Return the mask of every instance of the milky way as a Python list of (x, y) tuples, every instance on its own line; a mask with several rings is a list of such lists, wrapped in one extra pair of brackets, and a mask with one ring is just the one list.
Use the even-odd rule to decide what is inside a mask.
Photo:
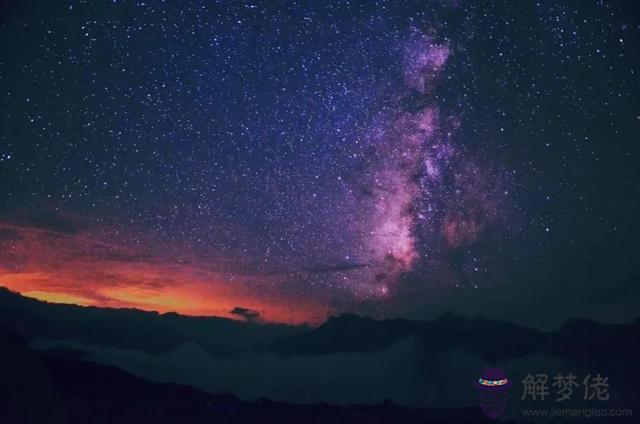
[[(370, 204), (363, 207), (371, 209), (363, 219), (365, 227), (364, 246), (372, 255), (372, 260), (377, 271), (365, 284), (371, 285), (373, 293), (388, 294), (390, 284), (394, 283), (401, 273), (409, 271), (420, 257), (415, 235), (417, 228), (416, 215), (431, 218), (429, 211), (420, 211), (417, 202), (422, 201), (432, 208), (435, 200), (420, 180), (424, 178), (437, 178), (438, 169), (447, 158), (439, 155), (447, 147), (441, 147), (439, 128), (440, 115), (437, 106), (428, 103), (414, 112), (406, 112), (398, 105), (382, 128), (376, 128), (376, 137), (372, 142), (373, 165), (366, 172), (368, 177), (364, 189), (371, 198)], [(431, 87), (444, 67), (449, 53), (447, 45), (437, 43), (414, 30), (413, 38), (407, 42), (403, 68), (404, 85), (411, 92), (416, 92), (428, 101)]]
[[(470, 306), (511, 309), (517, 297), (524, 310), (543, 284), (563, 292), (553, 297), (559, 301), (575, 290), (599, 290), (603, 281), (633, 279), (637, 200), (638, 68), (638, 23), (628, 3), (558, 4), (551, 2), (451, 2), (447, 1), (299, 2), (277, 5), (272, 2), (69, 2), (57, 4), (35, 1), (4, 5), (1, 24), (0, 99), (3, 112), (0, 133), (0, 285), (47, 300), (293, 322), (320, 322), (328, 315), (347, 310), (378, 315), (422, 316), (454, 304), (466, 312)], [(622, 264), (600, 266), (607, 256), (593, 247), (603, 244), (615, 247)], [(602, 275), (602, 269), (614, 269), (616, 275)]]
[(361, 276), (357, 286), (362, 295), (387, 297), (402, 274), (409, 273), (420, 260), (433, 265), (442, 252), (472, 243), (481, 235), (485, 227), (495, 222), (500, 213), (501, 193), (496, 188), (503, 183), (495, 172), (485, 169), (456, 145), (456, 132), (461, 123), (451, 111), (443, 112), (434, 96), (435, 86), (446, 71), (447, 60), (451, 52), (447, 40), (439, 40), (412, 27), (403, 44), (402, 81), (395, 105), (385, 118), (372, 129), (366, 167), (362, 181), (362, 195), (358, 206), (365, 210), (360, 219), (363, 248), (368, 255), (366, 262), (370, 269)]

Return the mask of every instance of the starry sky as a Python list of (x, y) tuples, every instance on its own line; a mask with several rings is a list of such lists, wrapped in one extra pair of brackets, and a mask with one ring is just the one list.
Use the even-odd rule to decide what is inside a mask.
[(0, 285), (36, 298), (50, 301), (295, 323), (320, 323), (330, 315), (348, 311), (379, 317), (431, 318), (447, 310), (551, 327), (572, 316), (614, 321), (633, 319), (640, 305), (640, 224), (640, 83), (640, 6), (633, 1), (257, 1), (12, 1), (0, 5)]

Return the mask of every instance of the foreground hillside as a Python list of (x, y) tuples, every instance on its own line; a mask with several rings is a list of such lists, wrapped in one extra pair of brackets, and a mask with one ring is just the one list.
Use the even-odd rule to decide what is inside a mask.
[(298, 405), (262, 399), (254, 402), (244, 402), (229, 394), (211, 394), (181, 385), (151, 383), (116, 368), (75, 359), (72, 352), (35, 353), (29, 350), (24, 340), (10, 332), (0, 331), (0, 373), (3, 377), (1, 397), (0, 422), (7, 423), (156, 423), (236, 423), (240, 424), (265, 423), (332, 423), (442, 423), (459, 424), (488, 422), (476, 408), (437, 410), (403, 408), (389, 403), (371, 406), (359, 405), (341, 407), (324, 404)]
[(97, 346), (110, 346), (152, 353), (167, 352), (184, 343), (191, 342), (197, 343), (213, 355), (220, 356), (234, 355), (244, 351), (252, 349), (254, 345), (307, 330), (306, 327), (238, 321), (226, 318), (185, 316), (172, 313), (161, 314), (133, 309), (115, 309), (48, 303), (25, 297), (0, 286), (0, 324), (29, 339), (38, 338), (73, 340)]
[[(545, 403), (521, 399), (523, 379), (529, 374), (573, 374), (581, 378), (598, 373), (608, 378), (610, 399), (605, 403), (585, 403), (578, 387), (570, 408), (602, 407), (640, 409), (637, 384), (640, 379), (640, 319), (626, 324), (605, 324), (584, 320), (569, 320), (559, 331), (545, 332), (502, 321), (469, 318), (447, 314), (433, 321), (379, 320), (347, 314), (332, 318), (317, 328), (242, 322), (212, 317), (188, 317), (131, 310), (103, 309), (43, 303), (0, 289), (0, 325), (27, 343), (30, 349), (21, 358), (36, 358), (26, 372), (17, 374), (23, 381), (5, 387), (27, 387), (29, 382), (40, 382), (35, 393), (26, 398), (45, 399), (53, 406), (61, 404), (56, 400), (63, 392), (75, 413), (88, 414), (84, 405), (107, 404), (108, 413), (149, 408), (156, 410), (173, 407), (169, 398), (181, 399), (180, 393), (189, 393), (185, 405), (198, 417), (210, 414), (208, 405), (216, 405), (222, 392), (224, 401), (252, 416), (272, 417), (291, 412), (332, 417), (328, 422), (376, 422), (368, 414), (393, 417), (394, 422), (410, 422), (418, 414), (434, 414), (438, 411), (455, 411), (455, 417), (478, 409), (478, 396), (472, 384), (486, 367), (503, 367), (513, 384), (506, 419), (523, 422), (522, 409), (557, 406), (553, 397)], [(369, 418), (358, 421), (348, 421), (361, 413)], [(118, 387), (137, 387), (130, 395)], [(103, 391), (95, 397), (86, 398), (94, 390)], [(7, 390), (4, 399), (16, 391)]]

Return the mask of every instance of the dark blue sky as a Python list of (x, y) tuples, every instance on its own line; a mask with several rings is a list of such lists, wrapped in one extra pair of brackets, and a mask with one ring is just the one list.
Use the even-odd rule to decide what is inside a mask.
[[(523, 321), (543, 322), (534, 312), (545, 302), (554, 305), (551, 322), (578, 315), (622, 319), (632, 313), (639, 296), (638, 248), (640, 94), (638, 78), (639, 10), (635, 2), (466, 2), (462, 1), (300, 2), (75, 2), (7, 1), (0, 7), (0, 108), (0, 213), (5, 226), (59, 230), (64, 224), (98, 239), (167, 261), (183, 261), (186, 254), (198, 265), (228, 263), (229, 281), (268, 304), (310, 299), (331, 311), (350, 310), (383, 315), (424, 316), (451, 308), (470, 314), (493, 314)], [(22, 253), (0, 256), (5, 270), (39, 269), (38, 259)], [(7, 252), (20, 242), (15, 234), (0, 238)], [(258, 276), (255, 282), (236, 279), (245, 274)]]

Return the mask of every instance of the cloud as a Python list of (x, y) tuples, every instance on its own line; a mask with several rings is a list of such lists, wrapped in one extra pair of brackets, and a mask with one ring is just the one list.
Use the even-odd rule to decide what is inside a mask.
[(236, 315), (241, 317), (248, 321), (256, 321), (258, 320), (260, 316), (260, 312), (257, 311), (252, 309), (237, 306), (231, 310), (230, 314)]
[[(5, 214), (0, 219), (0, 285), (25, 295), (50, 302), (69, 303), (102, 307), (130, 308), (195, 315), (218, 316), (238, 319), (298, 323), (320, 322), (326, 318), (329, 309), (317, 299), (298, 294), (292, 295), (285, 289), (292, 278), (288, 276), (246, 273), (246, 268), (251, 269), (242, 258), (226, 256), (204, 257), (179, 246), (163, 244), (149, 237), (143, 237), (135, 244), (114, 237), (113, 228), (106, 224), (99, 226), (73, 226), (73, 219), (65, 220), (55, 215), (29, 215), (25, 217), (15, 214), (10, 218)], [(246, 308), (235, 308), (242, 303)], [(258, 295), (257, 287), (262, 288)]]
[(58, 233), (67, 234), (77, 234), (82, 228), (81, 222), (77, 219), (71, 216), (64, 215), (58, 211), (46, 209), (44, 210), (17, 210), (10, 214), (5, 214), (6, 221), (11, 222), (17, 225)]

